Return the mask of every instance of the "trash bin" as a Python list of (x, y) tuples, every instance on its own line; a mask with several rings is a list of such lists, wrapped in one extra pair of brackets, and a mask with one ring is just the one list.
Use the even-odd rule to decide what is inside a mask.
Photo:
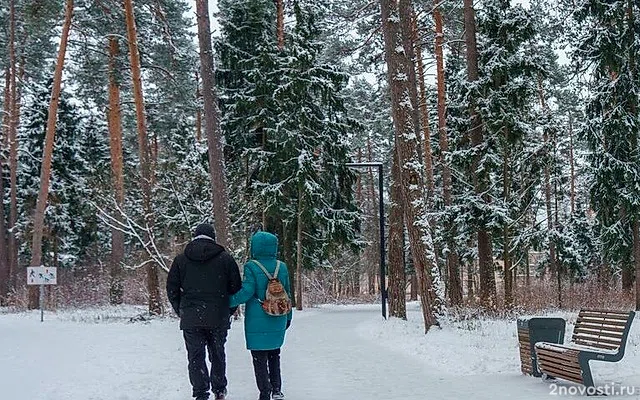
[(562, 344), (564, 340), (566, 322), (563, 318), (549, 317), (522, 317), (518, 319), (517, 324), (521, 365), (521, 370), (523, 374), (539, 377), (542, 375), (538, 368), (535, 350), (535, 343), (540, 342), (547, 342), (551, 343)]

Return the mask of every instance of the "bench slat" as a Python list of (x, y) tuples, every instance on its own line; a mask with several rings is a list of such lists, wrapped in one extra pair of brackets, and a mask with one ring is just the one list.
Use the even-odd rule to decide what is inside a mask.
[(610, 344), (593, 341), (580, 339), (581, 338), (578, 338), (573, 340), (573, 342), (579, 345), (590, 347), (594, 347), (599, 348), (606, 350), (616, 350), (620, 347), (619, 346)]
[(540, 360), (539, 365), (541, 366), (541, 370), (545, 371), (550, 369), (554, 369), (556, 371), (562, 371), (565, 375), (569, 375), (577, 377), (581, 377), (582, 373), (580, 368), (577, 364), (573, 365), (558, 363), (552, 360)]
[(605, 314), (613, 314), (629, 316), (629, 312), (628, 311), (618, 310), (596, 309), (598, 308), (584, 308), (579, 311), (581, 312), (591, 312)]
[(591, 322), (579, 322), (574, 326), (577, 327), (591, 329), (602, 331), (606, 331), (620, 333), (624, 333), (625, 329), (625, 326), (614, 326), (602, 324)]
[(619, 332), (604, 331), (598, 329), (590, 328), (579, 326), (575, 326), (573, 333), (582, 333), (597, 336), (601, 336), (610, 338), (621, 339), (623, 338), (623, 333)]
[(581, 334), (579, 333), (580, 334), (575, 334), (573, 337), (575, 342), (575, 339), (591, 341), (608, 344), (616, 347), (616, 348), (620, 346), (621, 344), (621, 340), (619, 339), (613, 339), (606, 337)]
[(601, 318), (617, 320), (625, 321), (626, 322), (628, 318), (628, 313), (624, 314), (599, 313), (597, 312), (580, 312), (578, 316), (579, 317)]
[(582, 376), (580, 375), (570, 374), (563, 371), (550, 366), (540, 369), (544, 372), (552, 376), (557, 377), (571, 381), (576, 383), (583, 384)]
[(615, 326), (625, 326), (628, 320), (617, 319), (613, 318), (601, 318), (589, 316), (578, 316), (575, 323), (586, 322)]
[(577, 360), (580, 350), (567, 347), (561, 345), (555, 346), (551, 345), (554, 346), (550, 348), (548, 347), (536, 347), (536, 353), (547, 354), (554, 356), (556, 356), (573, 360)]

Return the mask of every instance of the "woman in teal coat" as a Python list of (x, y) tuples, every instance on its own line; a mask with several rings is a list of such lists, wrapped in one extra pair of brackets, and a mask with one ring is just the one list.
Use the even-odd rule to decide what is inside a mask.
[(273, 316), (266, 314), (260, 302), (264, 301), (268, 282), (268, 277), (256, 262), (251, 260), (256, 260), (273, 276), (278, 263), (279, 267), (277, 278), (281, 282), (290, 298), (291, 294), (288, 270), (284, 263), (277, 260), (278, 240), (275, 235), (265, 232), (258, 232), (251, 238), (251, 259), (244, 266), (244, 278), (241, 290), (230, 298), (231, 308), (246, 302), (245, 315), (245, 336), (247, 349), (252, 353), (256, 381), (260, 394), (259, 400), (283, 400), (280, 370), (280, 349), (284, 342), (286, 329), (291, 325), (292, 311), (288, 315), (278, 316)]

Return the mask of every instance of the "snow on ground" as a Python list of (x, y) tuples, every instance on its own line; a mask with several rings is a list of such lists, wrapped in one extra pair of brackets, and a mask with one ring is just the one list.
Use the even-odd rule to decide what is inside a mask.
[[(354, 400), (384, 399), (389, 400), (458, 399), (541, 399), (551, 394), (549, 384), (520, 374), (515, 321), (475, 320), (462, 322), (444, 321), (444, 328), (423, 335), (418, 305), (411, 304), (408, 321), (382, 320), (377, 306), (327, 306), (296, 313), (282, 356), (285, 394), (289, 400), (323, 400), (336, 398)], [(131, 318), (145, 312), (141, 307), (120, 307), (46, 313), (44, 323), (39, 323), (39, 313), (0, 314), (0, 399), (67, 400), (119, 400), (142, 399), (167, 400), (189, 399), (191, 394), (186, 367), (186, 355), (177, 319), (169, 318), (131, 322)], [(257, 396), (249, 353), (245, 350), (241, 321), (235, 321), (230, 333), (227, 347), (230, 400), (256, 400)], [(596, 383), (616, 382), (640, 387), (640, 325), (636, 320), (625, 358), (619, 363), (592, 363)], [(558, 385), (566, 388), (575, 386), (558, 380)], [(639, 387), (636, 395), (623, 398), (640, 398)]]

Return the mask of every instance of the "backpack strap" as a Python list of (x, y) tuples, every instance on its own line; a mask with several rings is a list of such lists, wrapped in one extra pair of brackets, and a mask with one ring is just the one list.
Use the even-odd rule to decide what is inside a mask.
[(279, 263), (276, 267), (276, 269), (274, 276), (271, 276), (273, 275), (270, 275), (266, 268), (260, 262), (256, 260), (250, 260), (253, 262), (263, 271), (270, 281), (271, 280), (275, 278), (273, 277), (276, 276), (277, 277), (278, 270), (279, 268)]
[(277, 279), (278, 277), (280, 266), (281, 263), (280, 260), (277, 260), (276, 267), (274, 272), (273, 279)]

